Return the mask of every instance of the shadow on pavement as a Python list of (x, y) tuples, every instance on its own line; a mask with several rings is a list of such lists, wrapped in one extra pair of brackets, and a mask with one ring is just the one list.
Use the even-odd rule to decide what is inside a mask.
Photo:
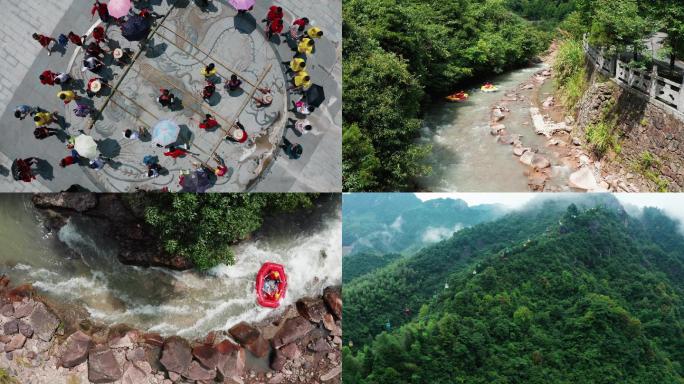
[(107, 138), (98, 142), (98, 147), (103, 156), (111, 158), (114, 158), (120, 155), (121, 147), (119, 143), (115, 140), (111, 138)]
[(54, 179), (54, 177), (53, 166), (46, 160), (42, 159), (38, 159), (38, 162), (36, 168), (36, 173), (46, 180), (50, 181)]
[(247, 34), (251, 34), (256, 28), (256, 21), (254, 17), (250, 13), (246, 12), (247, 13), (240, 13), (234, 17), (234, 25), (235, 29), (242, 33)]

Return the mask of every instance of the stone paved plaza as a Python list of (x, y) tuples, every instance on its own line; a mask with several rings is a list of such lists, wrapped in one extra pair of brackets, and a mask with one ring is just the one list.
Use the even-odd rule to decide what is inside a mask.
[[(0, 28), (3, 50), (0, 62), (0, 110), (4, 139), (0, 143), (0, 191), (59, 191), (77, 185), (92, 191), (180, 190), (179, 175), (201, 162), (214, 167), (213, 153), (219, 155), (230, 169), (228, 175), (218, 178), (209, 192), (248, 191), (317, 191), (341, 191), (341, 1), (327, 1), (312, 3), (296, 0), (276, 1), (285, 11), (285, 24), (289, 25), (294, 18), (307, 17), (326, 34), (316, 42), (316, 51), (307, 58), (307, 69), (314, 83), (325, 88), (326, 100), (308, 117), (315, 129), (302, 135), (285, 127), (289, 118), (296, 118), (289, 109), (301, 95), (288, 93), (289, 78), (282, 63), (293, 58), (292, 43), (283, 37), (266, 40), (262, 22), (272, 1), (259, 1), (250, 14), (240, 15), (224, 0), (212, 0), (213, 7), (203, 10), (190, 0), (147, 0), (156, 12), (166, 16), (159, 19), (146, 49), (140, 52), (138, 43), (124, 40), (117, 25), (108, 25), (109, 48), (130, 48), (134, 59), (130, 65), (109, 65), (100, 75), (110, 84), (98, 95), (88, 99), (82, 87), (95, 74), (80, 71), (84, 53), (70, 44), (65, 52), (48, 55), (30, 36), (34, 32), (57, 36), (72, 30), (79, 34), (90, 33), (101, 22), (90, 15), (91, 1), (35, 0), (20, 2), (0, 0), (0, 6), (15, 16)], [(189, 155), (178, 159), (163, 156), (164, 149), (158, 148), (148, 140), (130, 140), (123, 137), (123, 130), (143, 126), (151, 131), (158, 120), (173, 119), (181, 128), (180, 141), (189, 144)], [(99, 152), (114, 159), (99, 172), (84, 166), (59, 167), (59, 160), (69, 154), (65, 144), (67, 135), (78, 135), (81, 130), (98, 141)], [(41, 85), (37, 76), (46, 69), (70, 73), (76, 80), (73, 85), (85, 102), (102, 112), (95, 121), (74, 116), (74, 102), (65, 107), (56, 95), (60, 88)], [(58, 110), (64, 117), (65, 133), (42, 140), (33, 138), (34, 124), (28, 119), (20, 121), (13, 116), (14, 108), (21, 104), (37, 105), (47, 110)], [(12, 159), (31, 156), (42, 158), (38, 179), (29, 184), (14, 181), (8, 171)], [(199, 69), (213, 61), (218, 70), (217, 94), (207, 104), (199, 95), (205, 81)], [(181, 101), (181, 107), (170, 109), (161, 107), (156, 101), (160, 88), (169, 88)], [(223, 139), (236, 119), (245, 126), (249, 141), (240, 144)], [(159, 178), (149, 179), (142, 158), (147, 155), (156, 156), (166, 171)], [(279, 147), (284, 138), (304, 147), (300, 159), (290, 159)], [(275, 101), (268, 107), (259, 109), (252, 97), (262, 94), (257, 88), (269, 88)], [(229, 93), (223, 89), (223, 81), (236, 73), (243, 81), (242, 91)], [(197, 127), (205, 113), (211, 113), (222, 126), (208, 132)], [(111, 55), (105, 55), (105, 62), (111, 63)]]

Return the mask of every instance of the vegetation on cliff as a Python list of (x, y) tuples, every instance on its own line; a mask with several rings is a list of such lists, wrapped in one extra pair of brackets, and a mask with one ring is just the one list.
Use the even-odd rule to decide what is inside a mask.
[[(612, 197), (602, 197), (593, 206), (563, 202), (539, 204), (540, 208), (509, 215), (499, 220), (462, 231), (452, 238), (345, 285), (345, 340), (354, 342), (352, 347), (344, 347), (344, 381), (358, 383), (567, 383), (575, 382), (610, 383), (684, 383), (684, 241), (679, 224), (656, 209), (644, 209), (638, 217), (628, 216)], [(413, 310), (410, 314), (402, 313), (406, 304)]]
[(170, 254), (190, 259), (199, 270), (206, 270), (221, 263), (230, 264), (234, 263), (234, 255), (230, 247), (235, 242), (246, 238), (261, 227), (265, 216), (272, 213), (283, 212), (290, 212), (299, 208), (311, 206), (316, 195), (291, 193), (267, 194), (141, 194), (130, 197), (137, 200), (130, 203), (144, 207), (144, 221), (151, 226), (160, 239), (165, 250)]
[(419, 136), (421, 105), (427, 95), (442, 95), (452, 91), (459, 84), (525, 64), (547, 45), (546, 35), (537, 30), (534, 26), (509, 10), (501, 0), (464, 0), (440, 2), (424, 0), (343, 0), (344, 66), (344, 97), (343, 154), (344, 158), (343, 177), (344, 189), (350, 191), (381, 190), (407, 190), (413, 178), (431, 172), (422, 161), (431, 149), (427, 146), (415, 144), (414, 140)]

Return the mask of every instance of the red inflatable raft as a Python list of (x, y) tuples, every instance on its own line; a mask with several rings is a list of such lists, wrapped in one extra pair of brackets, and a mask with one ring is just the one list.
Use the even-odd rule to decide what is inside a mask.
[[(287, 278), (284, 269), (282, 265), (270, 262), (263, 264), (256, 276), (256, 291), (258, 304), (265, 307), (276, 308), (280, 305), (280, 301), (285, 297), (287, 285)], [(275, 282), (275, 290), (269, 293), (264, 288), (265, 284), (274, 285), (270, 282)]]

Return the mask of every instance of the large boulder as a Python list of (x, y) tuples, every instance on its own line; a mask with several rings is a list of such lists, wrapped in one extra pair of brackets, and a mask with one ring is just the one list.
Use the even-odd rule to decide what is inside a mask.
[(78, 331), (68, 337), (64, 345), (62, 353), (60, 357), (60, 365), (65, 368), (72, 368), (86, 361), (90, 349), (92, 344), (92, 341), (91, 337), (81, 331)]
[(320, 381), (324, 382), (328, 381), (337, 377), (341, 374), (342, 370), (342, 366), (337, 366), (325, 374), (320, 377)]
[(52, 338), (60, 322), (58, 318), (49, 311), (43, 303), (39, 302), (35, 304), (33, 311), (28, 315), (24, 321), (32, 328), (35, 336), (44, 341), (50, 341)]
[(0, 308), (0, 315), (7, 317), (13, 317), (14, 315), (14, 307), (12, 303), (7, 303)]
[(569, 183), (570, 187), (587, 191), (598, 191), (603, 189), (598, 183), (593, 173), (589, 167), (583, 167), (569, 176)]
[(15, 334), (19, 332), (19, 321), (14, 319), (3, 324), (3, 334), (6, 335), (11, 335)]
[(286, 357), (280, 350), (276, 349), (275, 353), (273, 355), (272, 359), (270, 363), (270, 368), (275, 371), (278, 372), (282, 370), (287, 362), (288, 359)]
[(338, 319), (342, 319), (342, 299), (341, 292), (339, 287), (328, 287), (324, 289), (323, 297), (325, 302), (328, 307), (333, 315)]
[(298, 316), (287, 320), (280, 330), (279, 330), (271, 341), (274, 348), (279, 348), (285, 345), (300, 339), (315, 328), (309, 321), (302, 317)]
[(122, 378), (123, 374), (122, 368), (110, 348), (105, 345), (100, 345), (90, 350), (88, 358), (88, 378), (91, 383), (110, 383), (118, 380)]
[(213, 381), (216, 376), (216, 369), (207, 369), (203, 367), (196, 361), (192, 361), (187, 371), (183, 376), (189, 380), (200, 381)]
[(210, 370), (214, 370), (217, 368), (219, 357), (219, 352), (213, 346), (203, 345), (193, 347), (192, 352), (193, 356), (205, 367)]
[(290, 360), (294, 360), (298, 358), (303, 354), (296, 343), (290, 343), (277, 350), (278, 351), (286, 358)]
[(187, 341), (179, 337), (170, 337), (165, 341), (160, 362), (166, 369), (168, 371), (174, 372), (182, 375), (185, 374), (190, 365), (193, 357), (191, 348)]
[(33, 301), (23, 301), (21, 302), (17, 302), (13, 303), (14, 313), (13, 317), (17, 319), (23, 318), (31, 314), (35, 307), (36, 303)]
[(269, 346), (267, 341), (262, 336), (260, 331), (245, 322), (242, 322), (229, 329), (231, 336), (248, 350), (256, 357), (264, 357), (269, 351)]
[(140, 384), (149, 382), (147, 374), (143, 370), (139, 368), (134, 364), (128, 363), (124, 371), (121, 382), (123, 384)]
[(97, 206), (97, 196), (91, 193), (69, 192), (62, 192), (64, 193), (42, 194), (33, 195), (32, 200), (35, 206), (39, 208), (54, 208), (72, 210), (79, 212), (84, 212)]
[(245, 350), (241, 348), (231, 350), (228, 354), (219, 353), (218, 369), (224, 379), (229, 379), (235, 377), (240, 377), (243, 373), (245, 368), (246, 356)]
[(327, 310), (323, 299), (319, 298), (316, 299), (312, 298), (304, 298), (296, 301), (296, 306), (297, 310), (301, 316), (314, 323), (318, 323), (322, 321), (325, 314), (327, 314)]

